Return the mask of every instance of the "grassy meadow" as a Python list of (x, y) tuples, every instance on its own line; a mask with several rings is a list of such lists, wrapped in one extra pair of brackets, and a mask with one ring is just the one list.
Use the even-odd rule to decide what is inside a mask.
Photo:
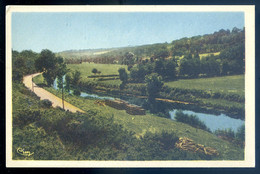
[(211, 78), (207, 78), (189, 79), (183, 79), (175, 81), (167, 82), (165, 84), (170, 87), (173, 87), (185, 89), (193, 89), (204, 90), (210, 92), (210, 91), (215, 92), (219, 92), (227, 94), (230, 93), (237, 94), (243, 96), (244, 96), (245, 88), (245, 84), (243, 83), (245, 79), (244, 75), (236, 75), (232, 76), (216, 77)]
[(101, 71), (101, 74), (99, 75), (109, 75), (114, 74), (112, 75), (117, 75), (119, 74), (118, 71), (119, 68), (123, 68), (127, 69), (127, 67), (126, 65), (110, 64), (103, 64), (87, 63), (83, 63), (81, 64), (68, 64), (68, 68), (72, 70), (77, 70), (81, 72), (82, 74), (82, 80), (86, 79), (88, 75), (89, 76), (94, 75), (92, 72), (92, 69), (95, 68), (99, 71)]
[(199, 54), (201, 60), (204, 56), (205, 57), (212, 55), (216, 56), (220, 54), (220, 52), (216, 52), (214, 53), (207, 53)]
[(83, 63), (81, 64), (68, 64), (68, 68), (73, 71), (77, 70), (81, 72), (82, 79), (80, 79), (84, 82), (89, 81), (93, 81), (93, 80), (99, 83), (115, 85), (117, 85), (119, 86), (121, 82), (119, 79), (102, 81), (98, 81), (98, 78), (88, 78), (88, 76), (90, 76), (95, 75), (92, 73), (92, 69), (95, 68), (99, 71), (101, 71), (101, 73), (96, 75), (119, 75), (118, 70), (120, 68), (125, 68), (128, 73), (126, 65), (108, 64), (103, 64), (87, 63)]

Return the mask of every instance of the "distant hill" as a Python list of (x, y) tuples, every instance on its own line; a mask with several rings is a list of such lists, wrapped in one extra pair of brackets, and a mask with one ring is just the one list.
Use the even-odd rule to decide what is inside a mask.
[(60, 56), (66, 59), (69, 58), (77, 59), (86, 58), (88, 56), (99, 55), (109, 52), (116, 49), (110, 48), (108, 48), (110, 49), (90, 49), (74, 50), (68, 50), (56, 53), (57, 56)]
[(211, 34), (207, 34), (202, 36), (195, 36), (188, 38), (187, 37), (176, 40), (174, 40), (170, 43), (159, 43), (146, 45), (125, 47), (117, 48), (95, 49), (75, 50), (64, 51), (56, 54), (66, 58), (69, 63), (79, 63), (79, 58), (81, 62), (85, 62), (92, 61), (96, 63), (118, 63), (122, 64), (128, 53), (133, 54), (135, 59), (137, 59), (138, 61), (152, 58), (156, 59), (161, 58), (183, 57), (184, 55), (193, 54), (198, 54), (202, 57), (202, 55), (217, 54), (227, 49), (236, 45), (240, 44), (244, 45), (245, 39), (244, 29), (233, 28), (232, 31), (222, 29)]

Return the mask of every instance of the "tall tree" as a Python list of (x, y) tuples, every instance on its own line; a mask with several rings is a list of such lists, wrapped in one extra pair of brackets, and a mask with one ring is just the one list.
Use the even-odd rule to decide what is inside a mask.
[(50, 86), (52, 85), (54, 81), (57, 76), (57, 71), (58, 59), (54, 56), (56, 55), (49, 50), (47, 49), (44, 50), (42, 50), (38, 59), (36, 59), (35, 63), (35, 67), (37, 71), (42, 72), (43, 72), (43, 76), (46, 81), (48, 86)]
[(157, 60), (155, 62), (154, 72), (160, 75), (164, 74), (163, 73), (163, 60), (161, 59)]
[(70, 93), (71, 87), (72, 78), (70, 73), (67, 73), (65, 77), (65, 89), (68, 93), (69, 91)]
[(77, 70), (76, 69), (73, 73), (72, 71), (72, 80), (71, 78), (72, 85), (74, 88), (78, 88), (77, 87), (79, 83), (81, 78), (81, 72)]
[(23, 77), (26, 73), (25, 64), (25, 59), (22, 57), (17, 57), (17, 58), (13, 60), (12, 69), (12, 79), (15, 81), (22, 81)]
[(66, 64), (64, 63), (62, 58), (58, 57), (60, 58), (57, 58), (58, 65), (57, 66), (57, 76), (58, 88), (61, 89), (62, 93), (62, 101), (63, 109), (65, 109), (64, 102), (64, 87), (65, 83), (64, 80), (65, 76), (64, 78), (65, 75), (68, 71), (67, 67), (66, 69)]
[(176, 66), (177, 66), (174, 60), (172, 59), (173, 60), (166, 61), (164, 64), (165, 74), (164, 72), (165, 76), (165, 79), (175, 80), (176, 78)]
[(118, 73), (119, 71), (119, 77), (122, 82), (120, 86), (120, 87), (122, 90), (127, 82), (128, 78), (128, 76), (126, 72), (125, 68), (119, 68)]
[(153, 74), (147, 75), (145, 77), (146, 88), (148, 96), (148, 100), (150, 103), (154, 103), (156, 95), (157, 97), (163, 85), (162, 77), (160, 76), (156, 73), (151, 73)]

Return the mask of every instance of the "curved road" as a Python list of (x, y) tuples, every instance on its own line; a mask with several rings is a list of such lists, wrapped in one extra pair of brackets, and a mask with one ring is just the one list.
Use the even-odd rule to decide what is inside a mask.
[[(23, 78), (23, 82), (27, 88), (29, 88), (31, 91), (33, 87), (33, 92), (42, 100), (47, 99), (51, 101), (53, 107), (57, 107), (58, 106), (62, 108), (62, 99), (56, 96), (42, 88), (38, 87), (35, 83), (32, 82), (32, 78), (40, 74), (41, 73), (35, 73), (37, 74), (28, 75)], [(64, 102), (65, 110), (68, 110), (72, 112), (80, 112), (84, 113), (84, 111), (76, 107), (65, 101)]]

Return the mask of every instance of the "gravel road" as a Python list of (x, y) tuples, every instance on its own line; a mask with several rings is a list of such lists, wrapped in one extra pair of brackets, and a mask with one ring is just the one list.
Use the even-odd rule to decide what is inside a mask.
[[(57, 107), (58, 106), (62, 108), (62, 99), (56, 96), (42, 88), (38, 86), (34, 83), (32, 82), (32, 78), (40, 74), (41, 73), (35, 73), (37, 74), (28, 75), (23, 78), (23, 82), (27, 88), (29, 88), (31, 91), (33, 87), (33, 92), (38, 96), (39, 96), (41, 100), (47, 99), (51, 101), (53, 107)], [(64, 102), (65, 110), (68, 110), (72, 112), (76, 112), (78, 111), (84, 113), (84, 111), (76, 107), (65, 101)]]

